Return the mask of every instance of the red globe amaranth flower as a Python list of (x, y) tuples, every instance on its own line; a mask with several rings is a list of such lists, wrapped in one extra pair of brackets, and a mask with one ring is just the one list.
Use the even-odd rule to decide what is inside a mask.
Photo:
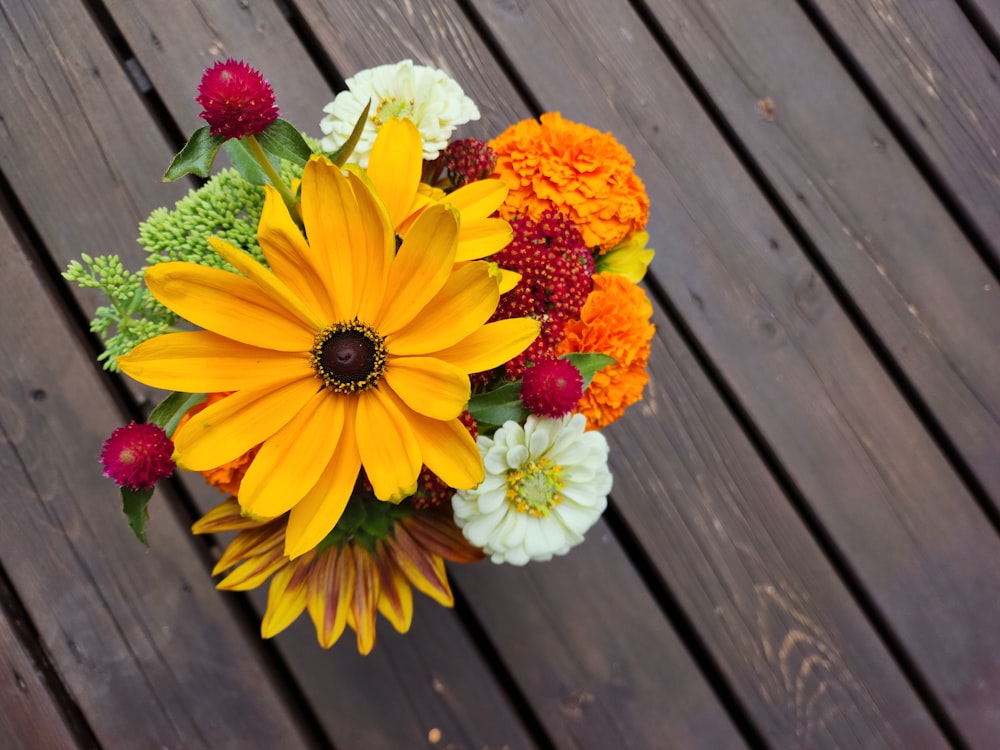
[(489, 177), (495, 169), (497, 160), (496, 154), (491, 147), (481, 140), (471, 138), (456, 140), (449, 144), (441, 156), (441, 164), (448, 173), (451, 183), (456, 187)]
[(228, 139), (259, 134), (279, 117), (272, 88), (259, 71), (242, 61), (230, 59), (218, 62), (203, 73), (196, 100), (204, 109), (199, 116), (208, 122), (212, 134), (221, 135)]
[(174, 444), (161, 427), (151, 423), (138, 424), (133, 421), (128, 426), (116, 428), (104, 444), (100, 459), (105, 469), (104, 474), (115, 481), (119, 486), (137, 490), (148, 489), (154, 486), (157, 480), (170, 476), (176, 466), (172, 458)]
[(581, 373), (568, 359), (548, 359), (523, 370), (521, 400), (532, 413), (540, 417), (559, 418), (573, 411), (576, 407), (583, 393), (583, 379)]
[(523, 276), (515, 288), (502, 296), (492, 320), (520, 317), (533, 317), (541, 322), (541, 334), (526, 350), (505, 365), (507, 379), (514, 380), (519, 377), (528, 361), (537, 362), (551, 358), (561, 340), (565, 322), (577, 318), (593, 286), (594, 260), (577, 227), (557, 210), (545, 211), (537, 223), (521, 215), (509, 221), (515, 236), (508, 246), (490, 257), (502, 268), (518, 272)]

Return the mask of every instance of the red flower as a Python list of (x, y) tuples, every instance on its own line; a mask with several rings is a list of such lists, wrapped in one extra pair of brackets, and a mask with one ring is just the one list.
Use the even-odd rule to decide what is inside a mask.
[(574, 411), (583, 393), (583, 379), (581, 373), (568, 359), (548, 359), (524, 370), (523, 374), (521, 399), (525, 406), (536, 416), (558, 418)]
[(441, 163), (449, 175), (450, 181), (456, 188), (468, 183), (484, 179), (490, 176), (496, 167), (497, 158), (495, 152), (485, 143), (477, 139), (458, 139), (449, 144), (441, 156)]
[(175, 467), (172, 457), (174, 445), (161, 427), (151, 423), (142, 424), (131, 422), (128, 426), (116, 428), (104, 444), (100, 459), (105, 468), (104, 474), (115, 481), (119, 486), (137, 490), (148, 489), (154, 486), (158, 479), (169, 477)]
[(279, 117), (273, 90), (262, 74), (245, 62), (228, 59), (207, 69), (203, 75), (196, 100), (204, 109), (199, 116), (208, 122), (211, 134), (222, 135), (228, 139), (259, 134)]

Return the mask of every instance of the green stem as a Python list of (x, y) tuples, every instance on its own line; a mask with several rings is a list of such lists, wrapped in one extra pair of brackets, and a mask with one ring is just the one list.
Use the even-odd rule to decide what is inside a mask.
[(244, 142), (271, 182), (273, 186), (277, 189), (296, 224), (302, 227), (298, 206), (298, 202), (288, 186), (274, 168), (267, 156), (254, 135), (250, 134), (244, 137)]

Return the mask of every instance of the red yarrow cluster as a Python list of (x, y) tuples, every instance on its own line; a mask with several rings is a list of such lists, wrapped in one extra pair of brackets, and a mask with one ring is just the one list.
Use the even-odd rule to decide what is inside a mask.
[(496, 167), (497, 159), (496, 154), (491, 147), (481, 140), (469, 138), (456, 140), (449, 144), (441, 156), (441, 164), (447, 172), (453, 186), (458, 187), (468, 183), (484, 179), (490, 176)]
[(229, 59), (217, 63), (203, 73), (196, 100), (204, 109), (199, 116), (208, 122), (212, 134), (221, 135), (228, 139), (259, 134), (279, 117), (273, 90), (261, 73), (243, 61)]
[(521, 273), (522, 278), (514, 289), (503, 295), (492, 320), (531, 316), (541, 322), (541, 334), (522, 354), (509, 361), (505, 366), (506, 377), (512, 381), (520, 377), (528, 362), (538, 362), (553, 358), (555, 350), (562, 338), (564, 323), (578, 317), (593, 284), (594, 261), (576, 226), (556, 210), (545, 211), (537, 223), (523, 216), (514, 217), (510, 222), (515, 237), (509, 245), (491, 257), (500, 267)]
[(172, 457), (174, 445), (163, 429), (156, 424), (131, 422), (128, 426), (116, 428), (103, 446), (100, 459), (105, 469), (104, 474), (115, 481), (119, 486), (135, 490), (151, 489), (159, 479), (169, 477), (176, 466)]

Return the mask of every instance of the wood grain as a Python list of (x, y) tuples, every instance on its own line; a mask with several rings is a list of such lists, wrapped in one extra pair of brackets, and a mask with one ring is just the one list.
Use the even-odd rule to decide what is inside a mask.
[[(799, 8), (793, 1), (739, 4), (700, 0), (655, 0), (652, 11), (765, 174), (863, 316), (989, 494), (1000, 501), (1000, 463), (995, 446), (1000, 445), (1000, 345), (1000, 286)], [(762, 116), (758, 104), (770, 101), (770, 115)]]
[(809, 4), (819, 11), (883, 101), (887, 104), (928, 160), (947, 191), (963, 206), (986, 243), (994, 263), (1000, 261), (1000, 109), (1000, 61), (992, 54), (956, 3), (936, 0), (809, 0)]
[[(473, 3), (543, 107), (614, 133), (633, 151), (651, 196), (653, 246), (660, 249), (651, 270), (754, 425), (888, 621), (894, 632), (964, 731), (988, 747), (1000, 719), (989, 697), (999, 689), (997, 663), (984, 653), (1000, 653), (1000, 646), (982, 647), (998, 638), (991, 621), (1000, 601), (992, 572), (1000, 568), (1000, 543), (980, 511), (796, 244), (626, 3), (579, 2), (570, 14), (562, 4), (541, 2), (516, 5), (483, 1)], [(561, 28), (560, 35), (543, 37), (548, 28)]]
[[(78, 746), (51, 693), (39, 666), (22, 640), (24, 627), (19, 638), (11, 612), (4, 607), (6, 592), (0, 589), (0, 733), (7, 748), (50, 748), (54, 750), (72, 749)], [(9, 450), (7, 443), (0, 450)]]

